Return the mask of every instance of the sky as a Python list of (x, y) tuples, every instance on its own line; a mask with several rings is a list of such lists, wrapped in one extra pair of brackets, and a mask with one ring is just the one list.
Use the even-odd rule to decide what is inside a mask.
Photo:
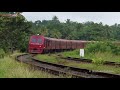
[(33, 22), (37, 20), (42, 20), (40, 21), (45, 20), (52, 20), (53, 15), (54, 16), (57, 16), (59, 20), (59, 21), (64, 22), (68, 19), (70, 19), (72, 21), (76, 21), (80, 23), (83, 23), (88, 21), (92, 21), (96, 23), (102, 22), (105, 26), (105, 24), (110, 25), (114, 25), (115, 23), (120, 24), (120, 12), (24, 12), (23, 11), (22, 16), (23, 14), (28, 21), (33, 21)]

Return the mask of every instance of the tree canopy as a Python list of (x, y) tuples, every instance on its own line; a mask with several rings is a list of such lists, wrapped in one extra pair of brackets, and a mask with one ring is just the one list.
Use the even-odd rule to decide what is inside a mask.
[(29, 22), (20, 14), (14, 18), (8, 17), (0, 16), (0, 42), (1, 40), (0, 47), (3, 48), (7, 53), (10, 49), (10, 51), (13, 51), (13, 49), (21, 49), (21, 47), (25, 47), (25, 42), (27, 38), (27, 37), (29, 34), (30, 22)]
[[(40, 33), (38, 34), (43, 34), (42, 31), (43, 33), (46, 29), (46, 33), (44, 35), (48, 37), (60, 38), (67, 39), (85, 40), (120, 40), (120, 24), (116, 24), (111, 26), (107, 25), (103, 25), (102, 22), (98, 23), (90, 22), (90, 21), (83, 23), (74, 22), (69, 19), (68, 18), (64, 24), (64, 22), (60, 22), (57, 16), (53, 16), (52, 20), (41, 20), (43, 21), (38, 20), (34, 22), (32, 22), (32, 26), (31, 31), (35, 32), (33, 33), (35, 34)], [(45, 27), (44, 28), (44, 29), (41, 28)]]

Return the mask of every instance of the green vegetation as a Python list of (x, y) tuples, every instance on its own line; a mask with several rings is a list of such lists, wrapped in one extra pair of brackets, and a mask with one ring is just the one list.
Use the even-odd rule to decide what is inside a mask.
[[(25, 52), (26, 50), (27, 52), (27, 46), (30, 34), (31, 34), (29, 29), (30, 29), (31, 24), (29, 24), (31, 23), (27, 21), (24, 16), (17, 12), (8, 12), (8, 14), (12, 13), (11, 14), (17, 13), (18, 15), (16, 17), (12, 18), (13, 17), (8, 17), (0, 16), (0, 48), (1, 48), (6, 52), (4, 53), (13, 52), (15, 50), (20, 50)], [(0, 13), (4, 14), (3, 12)], [(4, 13), (7, 14), (7, 12)]]
[(90, 21), (82, 23), (74, 22), (69, 19), (67, 19), (65, 23), (59, 21), (58, 17), (56, 16), (55, 16), (51, 19), (53, 20), (41, 20), (43, 21), (38, 20), (34, 22), (30, 22), (32, 23), (31, 31), (35, 34), (41, 34), (46, 36), (47, 37), (58, 38), (67, 39), (84, 40), (95, 40), (99, 41), (106, 40), (119, 41), (120, 39), (120, 35), (119, 37), (120, 31), (120, 24), (115, 24), (110, 26), (108, 25), (103, 25), (101, 21), (100, 23), (88, 22)]
[(17, 62), (18, 61), (14, 61), (16, 60), (14, 59), (16, 55), (19, 55), (23, 53), (15, 53), (10, 56), (12, 57), (7, 57), (7, 56), (1, 59), (0, 60), (0, 78), (63, 78), (62, 74), (61, 76), (56, 76), (49, 74), (49, 73), (38, 70), (36, 70), (30, 66), (26, 64)]
[(102, 42), (97, 42), (88, 44), (85, 49), (87, 53), (91, 53), (102, 52), (102, 53), (105, 52), (111, 53), (115, 55), (120, 55), (120, 46), (117, 46), (117, 45), (107, 41), (105, 42), (106, 41)]
[(53, 63), (55, 63), (64, 64), (68, 62), (63, 59), (58, 58), (60, 57), (55, 57), (54, 55), (50, 55), (50, 56), (46, 54), (42, 55), (38, 55), (35, 57), (41, 60), (43, 60)]
[(5, 54), (4, 50), (0, 48), (0, 58), (4, 58)]
[(36, 58), (40, 60), (49, 62), (59, 64), (63, 64), (64, 65), (76, 67), (86, 69), (92, 70), (100, 72), (104, 72), (116, 74), (120, 74), (120, 67), (112, 66), (113, 67), (110, 66), (99, 64), (100, 65), (92, 63), (91, 64), (89, 63), (81, 63), (83, 62), (79, 63), (68, 61), (64, 60), (66, 59), (61, 59), (58, 57), (54, 55), (55, 54), (48, 56), (50, 55), (44, 55), (40, 54), (42, 55), (38, 55), (34, 58)]
[[(111, 73), (120, 74), (120, 67), (114, 66), (110, 66), (104, 65), (102, 64), (106, 61), (110, 61), (118, 63), (120, 63), (120, 61), (119, 46), (117, 46), (109, 42), (99, 42), (95, 43), (87, 44), (86, 48), (85, 49), (85, 57), (83, 58), (91, 59), (93, 63), (82, 63), (84, 62), (79, 63), (68, 61), (67, 61), (63, 59), (61, 59), (57, 56), (54, 55), (56, 54), (51, 54), (50, 56), (46, 55), (39, 55), (35, 58), (45, 61), (59, 64), (63, 64), (65, 65), (77, 67), (81, 68), (85, 68), (86, 69), (98, 71)], [(60, 54), (65, 57), (69, 57), (80, 58), (79, 54), (79, 50), (72, 50), (74, 51), (70, 51), (59, 53), (57, 54)], [(116, 51), (116, 53), (113, 52)]]
[[(87, 45), (85, 49), (85, 57), (84, 58), (91, 59), (94, 61), (92, 62), (98, 64), (102, 64), (106, 61), (109, 61), (119, 63), (120, 61), (120, 46), (117, 46), (109, 42), (99, 42), (95, 43), (92, 43)], [(79, 50), (75, 50), (73, 51), (66, 52), (60, 53), (65, 57), (69, 57), (67, 56), (73, 57), (80, 58), (79, 53), (80, 53)]]
[(59, 54), (60, 54), (65, 57), (69, 57), (80, 58), (79, 52), (80, 53), (79, 51), (81, 50), (72, 50), (74, 51), (70, 51), (58, 53)]

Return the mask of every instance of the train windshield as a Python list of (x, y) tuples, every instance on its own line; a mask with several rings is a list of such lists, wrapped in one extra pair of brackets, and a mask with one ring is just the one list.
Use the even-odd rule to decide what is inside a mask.
[(31, 41), (31, 43), (37, 43), (42, 44), (42, 39), (40, 38), (36, 39), (38, 38), (32, 38)]
[(38, 42), (37, 41), (37, 39), (36, 38), (32, 38), (31, 42), (34, 43)]
[(40, 37), (37, 41), (37, 43), (41, 44), (42, 43), (42, 39)]

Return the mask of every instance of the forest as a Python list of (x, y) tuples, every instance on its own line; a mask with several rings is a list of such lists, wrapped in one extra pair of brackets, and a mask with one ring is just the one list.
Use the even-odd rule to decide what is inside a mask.
[(0, 14), (17, 14), (17, 16), (15, 17), (10, 17), (0, 16), (0, 52), (5, 52), (3, 53), (12, 52), (15, 50), (19, 50), (23, 52), (27, 52), (28, 46), (29, 37), (32, 35), (34, 35), (38, 34), (43, 35), (46, 37), (59, 38), (63, 39), (78, 40), (87, 40), (92, 41), (90, 40), (99, 41), (119, 41), (120, 39), (120, 24), (115, 23), (115, 24), (110, 26), (106, 24), (104, 26), (102, 22), (98, 23), (95, 23), (91, 21), (84, 22), (78, 23), (80, 22), (74, 22), (69, 19), (68, 19), (64, 22), (60, 22), (59, 18), (56, 16), (54, 16), (50, 19), (52, 20), (41, 20), (43, 21), (38, 20), (34, 22), (30, 21), (27, 20), (22, 14), (22, 12), (0, 12)]

